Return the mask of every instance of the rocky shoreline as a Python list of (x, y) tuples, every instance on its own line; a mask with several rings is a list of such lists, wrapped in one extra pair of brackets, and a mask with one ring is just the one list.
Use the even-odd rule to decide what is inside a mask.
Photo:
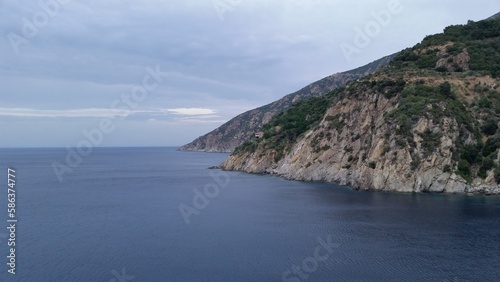
[[(292, 180), (333, 182), (352, 187), (355, 189), (417, 193), (421, 192), (500, 195), (500, 186), (496, 182), (493, 170), (489, 170), (485, 178), (476, 177), (468, 181), (456, 173), (453, 156), (456, 146), (460, 139), (460, 126), (455, 118), (445, 117), (439, 123), (425, 116), (421, 117), (412, 130), (412, 140), (414, 145), (398, 145), (397, 125), (387, 123), (385, 117), (398, 106), (399, 96), (388, 98), (367, 91), (354, 98), (347, 96), (337, 99), (328, 110), (320, 123), (290, 146), (280, 160), (276, 161), (277, 150), (266, 149), (266, 145), (259, 143), (256, 149), (244, 152), (235, 152), (219, 167), (225, 170), (233, 170), (251, 173), (266, 173), (280, 176)], [(440, 136), (432, 152), (425, 148), (424, 135), (429, 132), (438, 132)], [(336, 130), (331, 127), (332, 122), (343, 125)], [(500, 150), (493, 161), (500, 163)], [(343, 120), (333, 120), (333, 117), (338, 117)]]
[[(296, 173), (292, 172), (284, 166), (276, 167), (268, 169), (263, 168), (259, 169), (252, 164), (237, 164), (230, 158), (220, 165), (211, 167), (208, 169), (221, 169), (227, 171), (238, 171), (253, 174), (264, 174), (271, 175), (294, 181), (301, 181), (320, 182), (335, 183), (343, 186), (347, 186), (355, 190), (379, 191), (409, 193), (444, 193), (453, 194), (492, 195), (500, 196), (500, 185), (491, 185), (476, 183), (469, 184), (459, 176), (455, 174), (443, 173), (436, 175), (431, 179), (426, 179), (423, 177), (417, 177), (416, 181), (412, 184), (397, 180), (397, 175), (388, 175), (384, 176), (383, 172), (353, 171), (329, 171), (324, 168), (314, 173), (306, 173), (302, 172)], [(403, 185), (397, 187), (398, 182)]]

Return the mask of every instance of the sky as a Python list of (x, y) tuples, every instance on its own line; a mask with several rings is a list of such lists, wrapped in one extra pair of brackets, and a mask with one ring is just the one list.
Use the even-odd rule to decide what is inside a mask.
[(140, 1), (112, 0), (101, 1), (55, 0), (30, 1), (0, 0), (0, 147), (76, 147), (86, 145), (99, 146), (176, 146), (184, 144), (216, 128), (238, 114), (274, 101), (328, 75), (356, 68), (420, 42), (425, 36), (441, 32), (445, 26), (484, 19), (500, 11), (500, 0), (482, 0), (480, 6), (476, 0), (274, 0), (144, 0)]

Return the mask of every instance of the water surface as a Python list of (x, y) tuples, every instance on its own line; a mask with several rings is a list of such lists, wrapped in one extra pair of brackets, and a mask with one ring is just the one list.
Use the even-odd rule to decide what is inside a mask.
[[(0, 149), (0, 184), (1, 254), (0, 281), (122, 281), (254, 281), (282, 281), (283, 273), (295, 265), (300, 267), (301, 273), (287, 275), (288, 281), (497, 281), (500, 267), (500, 199), (495, 197), (424, 194), (419, 195), (356, 191), (333, 184), (294, 182), (275, 177), (227, 172), (227, 180), (218, 170), (208, 170), (207, 167), (221, 163), (228, 154), (178, 152), (173, 148), (97, 148), (69, 173), (64, 174), (60, 183), (51, 166), (52, 161), (64, 163), (67, 152), (63, 149)], [(17, 190), (17, 264), (15, 276), (7, 273), (6, 208), (6, 167), (16, 168)], [(204, 209), (196, 209), (193, 203), (194, 189), (203, 192), (203, 187), (217, 185), (209, 173), (218, 173), (223, 185), (212, 197)], [(321, 251), (324, 261), (314, 259), (315, 249), (328, 239), (337, 245), (331, 252)], [(179, 209), (181, 203), (196, 210), (187, 224)]]

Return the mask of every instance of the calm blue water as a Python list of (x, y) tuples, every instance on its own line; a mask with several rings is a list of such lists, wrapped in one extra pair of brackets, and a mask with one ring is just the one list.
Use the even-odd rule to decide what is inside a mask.
[[(497, 281), (500, 273), (500, 198), (440, 195), (411, 195), (355, 191), (330, 184), (292, 182), (274, 177), (208, 170), (209, 166), (221, 163), (227, 154), (177, 152), (174, 148), (100, 148), (94, 150), (74, 171), (63, 175), (63, 181), (59, 182), (51, 166), (52, 161), (64, 162), (66, 149), (0, 149), (0, 254), (0, 281), (295, 281)], [(17, 188), (17, 263), (15, 276), (7, 273), (6, 172), (8, 166), (16, 169)], [(200, 209), (193, 207), (194, 188), (202, 192), (206, 185), (217, 190), (209, 190), (210, 197), (195, 203)], [(178, 207), (183, 203), (193, 209), (187, 225)], [(220, 181), (217, 185), (209, 173), (218, 173)], [(330, 243), (329, 251), (317, 239)]]

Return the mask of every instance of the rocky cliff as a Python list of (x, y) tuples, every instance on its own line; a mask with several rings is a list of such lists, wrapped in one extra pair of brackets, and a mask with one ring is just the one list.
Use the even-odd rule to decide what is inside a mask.
[(190, 143), (180, 147), (179, 150), (188, 151), (227, 152), (232, 151), (257, 132), (261, 131), (262, 127), (270, 121), (273, 116), (285, 110), (296, 103), (314, 97), (320, 96), (326, 93), (344, 85), (349, 81), (356, 80), (374, 72), (380, 68), (387, 65), (396, 54), (385, 57), (359, 68), (350, 71), (334, 74), (312, 83), (298, 91), (287, 95), (281, 99), (267, 105), (251, 110), (239, 115), (211, 132), (194, 140)]
[(303, 102), (276, 116), (265, 126), (263, 138), (247, 140), (221, 165), (222, 169), (274, 174), (296, 180), (337, 182), (358, 189), (370, 189), (384, 191), (500, 194), (500, 133), (499, 129), (500, 113), (500, 19), (447, 27), (444, 33), (428, 37), (415, 47), (404, 50), (387, 66), (375, 73), (328, 94), (323, 101), (313, 99)]

